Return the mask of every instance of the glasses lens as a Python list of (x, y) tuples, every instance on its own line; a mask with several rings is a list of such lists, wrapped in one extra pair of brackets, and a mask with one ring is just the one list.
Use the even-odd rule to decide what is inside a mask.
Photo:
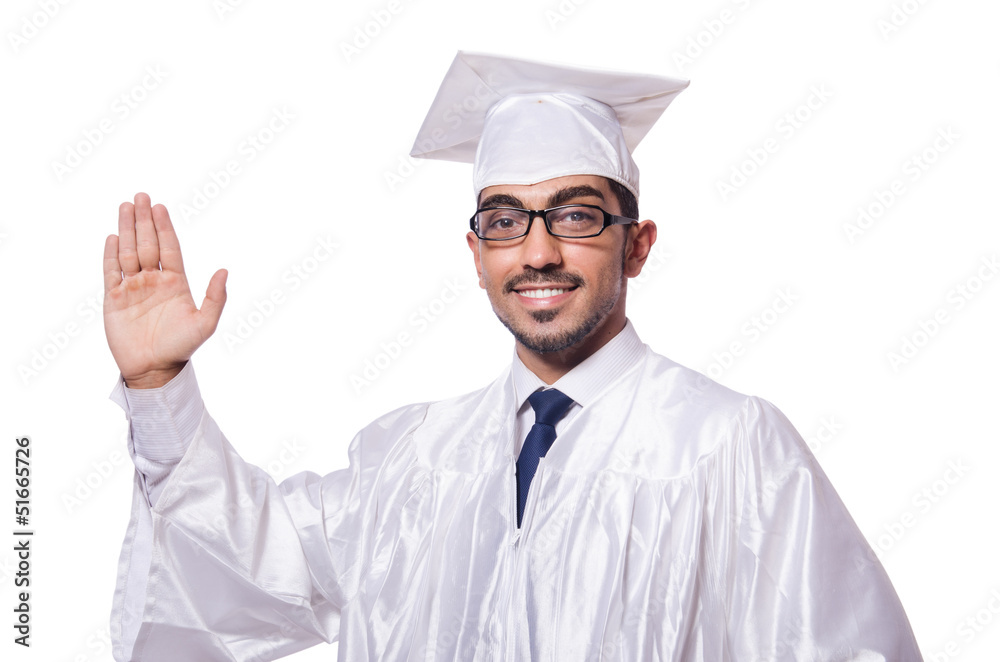
[(522, 210), (502, 208), (479, 211), (476, 215), (477, 235), (489, 239), (509, 239), (525, 234), (529, 219), (528, 213)]
[(553, 233), (561, 236), (572, 237), (594, 235), (602, 230), (604, 223), (604, 216), (601, 209), (584, 206), (569, 206), (554, 209), (548, 212), (546, 219), (548, 225)]

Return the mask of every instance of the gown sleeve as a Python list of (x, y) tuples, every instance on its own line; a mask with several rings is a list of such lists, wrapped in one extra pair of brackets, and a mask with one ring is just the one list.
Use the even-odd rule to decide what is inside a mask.
[(907, 662), (922, 659), (907, 618), (889, 578), (807, 446), (789, 422), (771, 403), (750, 397), (740, 425), (736, 466), (745, 468), (736, 481), (742, 496), (729, 570), (729, 635), (735, 660)]
[[(341, 610), (359, 590), (367, 533), (375, 520), (374, 500), (365, 501), (386, 447), (401, 436), (391, 420), (378, 421), (354, 438), (349, 449), (350, 467), (321, 477), (305, 471), (278, 484), (264, 471), (244, 461), (227, 441), (210, 415), (203, 410), (192, 439), (180, 459), (153, 462), (130, 449), (136, 464), (131, 515), (121, 555), (112, 616), (113, 654), (116, 660), (170, 661), (183, 660), (274, 660), (315, 644), (337, 640)], [(143, 467), (159, 475), (155, 500), (150, 499)]]

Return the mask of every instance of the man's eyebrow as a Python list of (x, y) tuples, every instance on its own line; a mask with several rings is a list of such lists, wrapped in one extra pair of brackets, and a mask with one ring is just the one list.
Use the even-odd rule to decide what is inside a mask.
[(581, 185), (561, 189), (548, 198), (547, 207), (555, 207), (566, 204), (575, 199), (583, 197), (596, 197), (605, 202), (605, 198), (601, 191), (593, 187), (586, 185)]
[(524, 204), (520, 199), (508, 194), (495, 194), (488, 197), (479, 204), (480, 208), (502, 207), (514, 207), (523, 208)]
[[(579, 185), (562, 189), (550, 196), (547, 202), (547, 207), (554, 207), (562, 205), (581, 197), (595, 197), (605, 202), (605, 198), (600, 190), (588, 185)], [(486, 208), (504, 206), (524, 208), (524, 203), (519, 199), (509, 194), (500, 193), (489, 196), (480, 203), (480, 208)]]

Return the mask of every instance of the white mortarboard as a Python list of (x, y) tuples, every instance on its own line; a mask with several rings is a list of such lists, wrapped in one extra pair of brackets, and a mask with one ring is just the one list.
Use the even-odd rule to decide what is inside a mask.
[(639, 172), (630, 154), (674, 98), (690, 81), (659, 76), (577, 68), (518, 59), (459, 51), (442, 83), (414, 143), (410, 156), (473, 163), (473, 180), (476, 196), (487, 186), (532, 184), (564, 175), (591, 174), (607, 177), (623, 184), (638, 197)]

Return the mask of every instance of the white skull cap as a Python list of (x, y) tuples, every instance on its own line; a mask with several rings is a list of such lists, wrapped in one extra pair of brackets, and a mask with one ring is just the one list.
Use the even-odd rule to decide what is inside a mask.
[(639, 173), (631, 153), (677, 94), (687, 87), (689, 81), (650, 75), (577, 68), (505, 57), (459, 51), (442, 83), (414, 143), (410, 156), (473, 163), (473, 180), (476, 197), (486, 186), (531, 184), (566, 175), (592, 174), (618, 181), (639, 197)]

